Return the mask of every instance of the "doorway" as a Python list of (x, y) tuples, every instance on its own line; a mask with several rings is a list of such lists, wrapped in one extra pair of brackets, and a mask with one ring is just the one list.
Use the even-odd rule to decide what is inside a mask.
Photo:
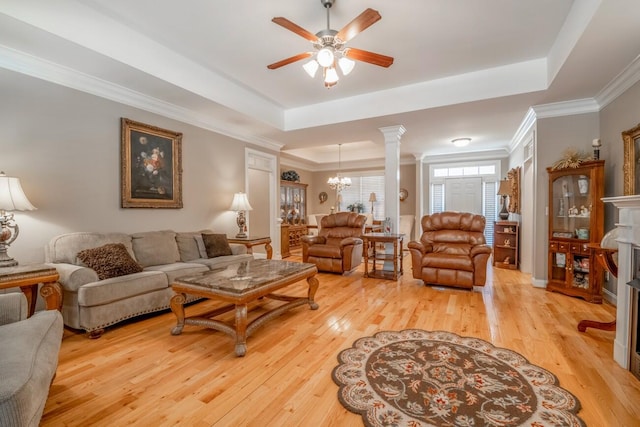
[(482, 214), (482, 179), (479, 177), (470, 177), (466, 178), (449, 178), (445, 179), (445, 208), (449, 211), (470, 212), (476, 214)]

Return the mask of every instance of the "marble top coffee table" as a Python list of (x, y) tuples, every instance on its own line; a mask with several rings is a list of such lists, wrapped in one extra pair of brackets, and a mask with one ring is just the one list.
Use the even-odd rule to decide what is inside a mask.
[[(171, 309), (177, 318), (177, 323), (170, 333), (174, 335), (181, 335), (184, 325), (203, 326), (226, 333), (236, 339), (235, 350), (237, 356), (244, 356), (247, 350), (246, 339), (255, 329), (289, 309), (308, 303), (312, 310), (316, 310), (318, 306), (314, 299), (319, 283), (316, 277), (317, 269), (314, 264), (264, 259), (254, 259), (233, 264), (217, 269), (175, 279), (172, 288), (175, 293), (170, 302)], [(186, 300), (186, 294), (217, 300), (222, 300), (230, 304), (199, 316), (185, 317), (184, 304)], [(248, 304), (261, 298), (266, 298), (286, 302), (248, 322)], [(308, 292), (306, 297), (296, 297), (272, 293), (304, 279), (308, 282)], [(215, 317), (235, 309), (235, 324), (227, 323), (213, 318)]]

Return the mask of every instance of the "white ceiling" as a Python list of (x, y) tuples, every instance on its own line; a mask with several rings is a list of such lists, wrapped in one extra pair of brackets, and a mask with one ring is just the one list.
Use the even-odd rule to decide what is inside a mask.
[(347, 45), (395, 57), (394, 65), (387, 69), (361, 62), (332, 89), (325, 89), (319, 76), (312, 81), (301, 68), (304, 60), (272, 71), (266, 65), (311, 49), (309, 41), (271, 22), (272, 17), (282, 16), (315, 34), (326, 26), (326, 13), (319, 0), (191, 0), (183, 3), (173, 0), (0, 0), (0, 66), (133, 105), (250, 142), (282, 150), (283, 160), (315, 171), (335, 167), (338, 144), (342, 144), (342, 160), (379, 165), (384, 156), (384, 139), (379, 127), (402, 125), (407, 130), (401, 139), (402, 158), (449, 155), (462, 152), (449, 142), (457, 137), (471, 137), (473, 142), (462, 150), (470, 156), (505, 155), (530, 106), (595, 98), (595, 106), (608, 85), (640, 55), (640, 0), (336, 0), (331, 12), (331, 28), (338, 30), (368, 7), (378, 10), (383, 18), (350, 41)]

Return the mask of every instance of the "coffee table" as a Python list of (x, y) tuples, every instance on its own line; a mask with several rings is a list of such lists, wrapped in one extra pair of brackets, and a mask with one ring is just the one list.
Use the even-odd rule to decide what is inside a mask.
[[(236, 339), (235, 354), (241, 357), (247, 353), (246, 339), (256, 329), (285, 311), (307, 303), (313, 311), (319, 308), (314, 299), (319, 283), (316, 277), (317, 269), (314, 264), (264, 259), (255, 259), (237, 263), (210, 271), (177, 278), (171, 286), (175, 294), (170, 301), (171, 309), (177, 318), (177, 325), (170, 331), (174, 335), (180, 335), (185, 325), (203, 326), (223, 332)], [(186, 294), (228, 302), (229, 304), (199, 316), (185, 317), (184, 303), (186, 302)], [(248, 322), (248, 304), (256, 301), (263, 298), (287, 302)], [(305, 279), (308, 284), (308, 292), (306, 297), (296, 297), (278, 294), (272, 292)], [(213, 318), (235, 309), (235, 324), (224, 322)]]

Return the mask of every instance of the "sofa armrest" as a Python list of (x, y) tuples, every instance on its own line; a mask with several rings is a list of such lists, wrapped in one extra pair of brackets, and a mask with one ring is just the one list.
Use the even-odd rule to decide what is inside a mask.
[(231, 249), (232, 253), (232, 255), (239, 255), (246, 254), (247, 252), (247, 247), (243, 244), (234, 243), (230, 243), (229, 245)]
[(477, 245), (472, 247), (470, 251), (470, 255), (472, 258), (478, 255), (483, 254), (491, 254), (492, 250), (488, 245)]
[(0, 295), (0, 325), (3, 325), (17, 322), (26, 319), (28, 314), (27, 300), (25, 296), (22, 292), (13, 292)]
[(86, 267), (65, 263), (48, 263), (48, 265), (55, 267), (59, 275), (59, 282), (64, 291), (77, 292), (80, 287), (88, 283), (97, 282), (99, 278), (95, 270)]
[(354, 245), (363, 244), (363, 240), (361, 238), (355, 237), (347, 237), (343, 239), (342, 239), (340, 243), (341, 247), (347, 246), (350, 245)]
[(434, 251), (433, 250), (433, 248), (431, 244), (425, 245), (420, 242), (416, 241), (410, 241), (407, 246), (410, 250), (412, 249), (417, 251), (421, 254), (423, 254)]
[(306, 243), (307, 245), (320, 244), (325, 244), (326, 242), (326, 238), (322, 236), (307, 235), (303, 235), (300, 239), (302, 243)]

